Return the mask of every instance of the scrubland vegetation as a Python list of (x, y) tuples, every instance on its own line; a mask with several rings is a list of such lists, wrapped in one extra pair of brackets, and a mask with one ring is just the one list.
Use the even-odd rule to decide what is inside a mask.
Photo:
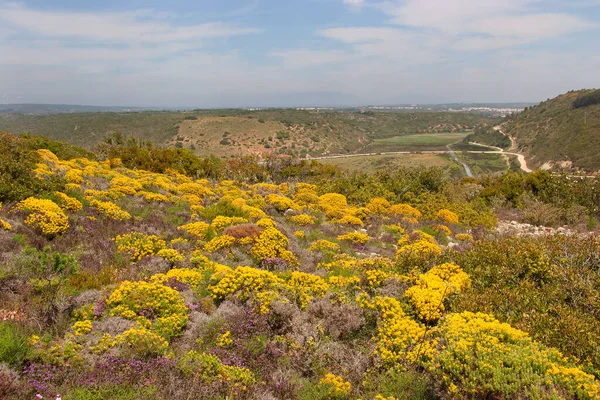
[(541, 103), (507, 119), (503, 129), (507, 133), (516, 139), (520, 151), (524, 152), (533, 165), (538, 167), (549, 161), (554, 165), (567, 161), (569, 166), (591, 172), (600, 170), (598, 142), (600, 144), (600, 113), (599, 90), (582, 90), (569, 92)]
[[(595, 179), (572, 179), (538, 171), (528, 175), (514, 172), (458, 181), (436, 168), (386, 170), (369, 175), (305, 161), (201, 158), (184, 149), (164, 149), (121, 136), (110, 137), (92, 153), (51, 139), (0, 134), (0, 289), (0, 397), (10, 399), (120, 399), (469, 399), (474, 398), (597, 399), (600, 395), (600, 272), (600, 239), (587, 231), (594, 229), (600, 212), (600, 182)], [(567, 225), (580, 234), (533, 237), (502, 237), (493, 232), (499, 218), (520, 219), (550, 226)]]

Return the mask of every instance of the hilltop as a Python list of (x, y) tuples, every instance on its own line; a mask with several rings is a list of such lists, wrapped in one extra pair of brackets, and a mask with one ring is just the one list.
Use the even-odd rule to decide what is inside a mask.
[(576, 168), (592, 171), (600, 169), (600, 111), (600, 104), (593, 100), (599, 91), (589, 90), (580, 90), (567, 93), (543, 102), (536, 106), (529, 108), (518, 114), (507, 118), (507, 122), (503, 126), (503, 131), (515, 139), (518, 147), (518, 151), (523, 153), (528, 157), (528, 162), (535, 167)]

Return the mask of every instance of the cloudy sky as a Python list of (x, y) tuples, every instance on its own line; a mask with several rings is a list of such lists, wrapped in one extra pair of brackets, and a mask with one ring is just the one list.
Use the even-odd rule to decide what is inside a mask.
[(192, 107), (398, 104), (419, 103), (540, 101), (572, 89), (600, 87), (600, 0), (175, 0), (163, 1), (123, 0), (84, 1), (78, 0), (37, 0), (14, 2), (0, 1), (0, 95), (7, 102), (105, 105)]

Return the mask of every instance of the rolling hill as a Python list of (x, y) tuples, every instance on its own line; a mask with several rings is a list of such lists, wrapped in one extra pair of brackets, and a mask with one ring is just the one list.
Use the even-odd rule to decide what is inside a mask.
[(253, 110), (197, 110), (185, 112), (146, 111), (142, 112), (105, 112), (44, 115), (8, 114), (0, 115), (0, 130), (9, 132), (38, 134), (88, 148), (92, 147), (113, 131), (117, 131), (162, 145), (191, 149), (198, 155), (214, 155), (225, 157), (247, 154), (294, 154), (298, 156), (359, 153), (370, 145), (386, 139), (393, 141), (395, 137), (415, 134), (464, 132), (489, 119), (479, 115), (466, 113), (432, 112), (399, 113), (377, 112), (357, 112), (274, 109), (254, 111)]
[(516, 139), (519, 151), (524, 153), (533, 167), (552, 167), (575, 168), (591, 171), (600, 169), (600, 112), (600, 104), (584, 100), (594, 98), (600, 91), (588, 90), (580, 90), (567, 93), (541, 103), (507, 119), (503, 127), (504, 132)]

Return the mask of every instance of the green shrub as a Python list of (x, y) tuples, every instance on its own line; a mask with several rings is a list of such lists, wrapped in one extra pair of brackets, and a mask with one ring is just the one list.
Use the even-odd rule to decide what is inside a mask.
[(154, 386), (142, 388), (125, 385), (112, 385), (110, 386), (104, 386), (88, 388), (76, 388), (69, 390), (64, 394), (64, 398), (74, 400), (103, 400), (107, 399), (116, 400), (133, 400), (154, 398), (157, 389)]
[(29, 349), (27, 337), (19, 326), (9, 321), (0, 322), (0, 363), (5, 363), (14, 368), (20, 367), (29, 354)]
[(35, 196), (56, 191), (63, 191), (65, 182), (61, 177), (54, 176), (43, 179), (38, 178), (33, 170), (35, 163), (39, 161), (39, 156), (33, 149), (29, 148), (26, 140), (13, 135), (0, 133), (0, 202), (9, 202), (18, 201), (31, 196)]
[(208, 220), (211, 220), (218, 216), (233, 217), (240, 217), (247, 218), (248, 214), (232, 204), (228, 201), (222, 200), (217, 203), (209, 206), (202, 210), (200, 213), (202, 217)]

